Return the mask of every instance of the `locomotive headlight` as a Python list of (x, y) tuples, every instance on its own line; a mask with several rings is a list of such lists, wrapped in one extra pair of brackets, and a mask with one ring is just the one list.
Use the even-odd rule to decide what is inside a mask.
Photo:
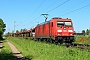
[(62, 30), (58, 30), (57, 32), (62, 32)]
[(68, 32), (73, 32), (73, 30), (68, 30)]
[(70, 35), (72, 35), (71, 33)]

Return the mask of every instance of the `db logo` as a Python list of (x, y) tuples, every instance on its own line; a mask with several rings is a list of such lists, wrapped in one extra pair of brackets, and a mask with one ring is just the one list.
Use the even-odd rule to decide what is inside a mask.
[(67, 30), (63, 30), (63, 32), (67, 32)]

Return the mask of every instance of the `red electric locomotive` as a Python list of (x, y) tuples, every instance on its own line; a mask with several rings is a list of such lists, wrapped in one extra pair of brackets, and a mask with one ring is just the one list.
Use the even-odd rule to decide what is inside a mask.
[(65, 43), (70, 43), (74, 42), (74, 30), (72, 20), (68, 18), (53, 18), (49, 21), (47, 21), (43, 23), (37, 25), (35, 29), (35, 38), (38, 40), (44, 40), (56, 43), (62, 43), (60, 44)]

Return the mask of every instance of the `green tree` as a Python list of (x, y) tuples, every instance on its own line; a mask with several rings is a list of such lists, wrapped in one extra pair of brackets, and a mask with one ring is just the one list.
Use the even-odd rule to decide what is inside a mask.
[(89, 36), (90, 34), (90, 28), (89, 30)]
[(28, 30), (25, 28), (24, 27), (23, 32)]
[(85, 30), (82, 30), (83, 35), (85, 35)]
[(16, 30), (16, 34), (17, 33), (20, 31)]
[(6, 29), (5, 30), (6, 24), (5, 25), (3, 21), (0, 17), (0, 39), (2, 39), (3, 33), (4, 33)]
[(89, 29), (87, 29), (86, 32), (87, 35), (89, 35)]
[(21, 29), (20, 32), (23, 32), (23, 29)]

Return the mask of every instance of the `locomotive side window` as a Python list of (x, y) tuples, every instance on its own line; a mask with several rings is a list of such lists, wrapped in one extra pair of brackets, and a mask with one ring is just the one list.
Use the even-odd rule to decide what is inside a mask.
[(53, 28), (53, 21), (51, 24)]
[(57, 22), (57, 26), (64, 26), (64, 22)]
[(71, 26), (72, 25), (71, 22), (65, 22), (65, 26)]

